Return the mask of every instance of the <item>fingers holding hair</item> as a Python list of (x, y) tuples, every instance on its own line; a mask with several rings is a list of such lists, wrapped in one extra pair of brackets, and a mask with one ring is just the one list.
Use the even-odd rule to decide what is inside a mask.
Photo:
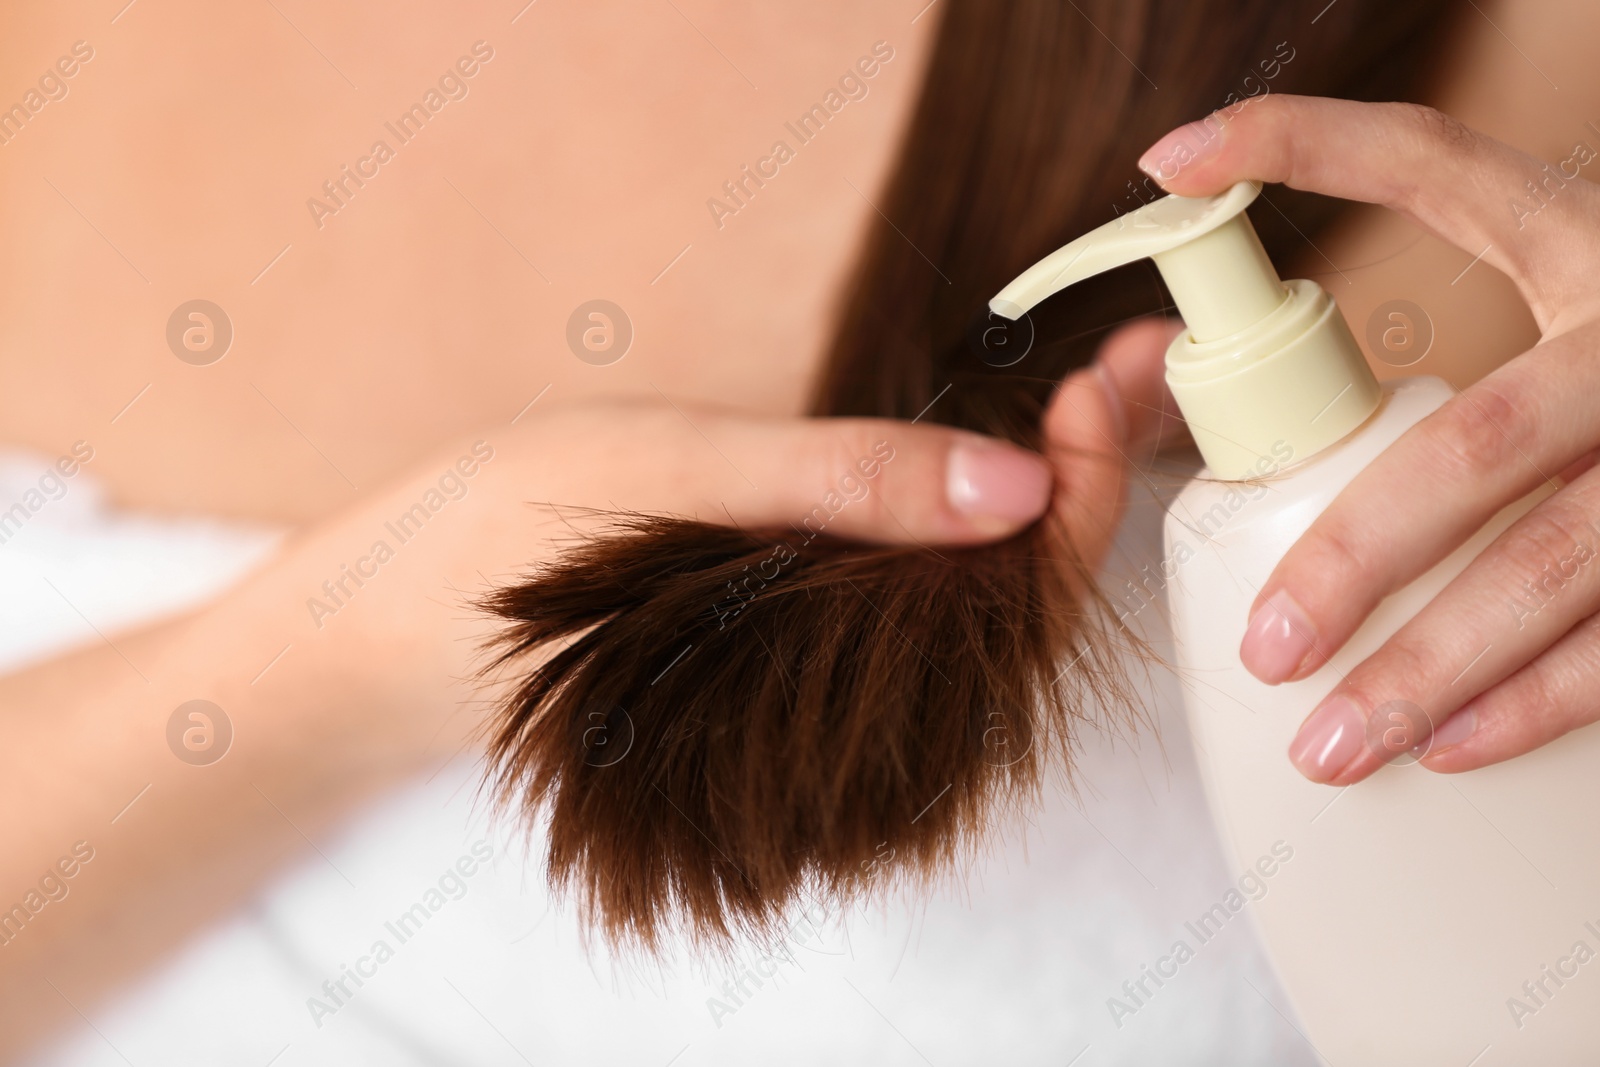
[[(1145, 462), (1157, 451), (1188, 439), (1164, 380), (1162, 355), (1181, 325), (1172, 319), (1146, 318), (1122, 326), (1107, 337), (1094, 364), (1073, 374), (1059, 387), (1044, 419), (1047, 457), (999, 439), (935, 424), (883, 419), (845, 418), (772, 420), (690, 409), (633, 416), (662, 420), (662, 449), (649, 463), (637, 462), (641, 494), (670, 485), (702, 499), (694, 518), (744, 526), (785, 525), (873, 543), (976, 544), (1009, 538), (1043, 516), (1053, 502), (1084, 559), (1098, 559), (1115, 529), (1127, 465)], [(665, 459), (671, 474), (657, 469)]]
[(1006, 538), (1038, 519), (1047, 510), (1052, 490), (1052, 472), (1044, 457), (1006, 441), (950, 427), (885, 419), (842, 418), (774, 420), (692, 410), (670, 428), (671, 478), (703, 501), (693, 518), (719, 524), (791, 527), (809, 532), (876, 543), (973, 544)]

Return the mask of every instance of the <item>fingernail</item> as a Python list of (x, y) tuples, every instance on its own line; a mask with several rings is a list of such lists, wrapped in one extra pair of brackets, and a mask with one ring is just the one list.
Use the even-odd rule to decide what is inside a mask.
[(1251, 617), (1240, 648), (1241, 661), (1253, 675), (1266, 684), (1276, 685), (1292, 677), (1314, 648), (1316, 635), (1309, 616), (1286, 591), (1280, 590), (1259, 606)]
[(1013, 529), (1040, 516), (1048, 504), (1053, 482), (1052, 472), (1044, 459), (1022, 449), (976, 437), (963, 437), (951, 447), (947, 464), (947, 496), (950, 506), (982, 530), (996, 532)]
[(1195, 121), (1178, 128), (1167, 134), (1141, 156), (1138, 163), (1140, 169), (1163, 184), (1175, 177), (1183, 168), (1212, 154), (1221, 142), (1221, 131), (1211, 128), (1203, 121)]
[(1324, 702), (1301, 727), (1289, 749), (1289, 759), (1305, 777), (1318, 782), (1332, 781), (1361, 750), (1364, 734), (1364, 720), (1358, 708), (1344, 696), (1333, 696)]
[(1465, 741), (1473, 732), (1476, 726), (1476, 715), (1474, 709), (1469, 705), (1458, 710), (1437, 729), (1432, 734), (1431, 743), (1426, 746), (1427, 752), (1432, 753)]

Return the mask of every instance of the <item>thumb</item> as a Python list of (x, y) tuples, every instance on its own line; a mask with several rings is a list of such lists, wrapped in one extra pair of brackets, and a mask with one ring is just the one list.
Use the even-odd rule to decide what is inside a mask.
[[(691, 512), (707, 522), (787, 526), (806, 534), (826, 534), (877, 543), (969, 544), (999, 540), (1017, 533), (1047, 512), (1054, 475), (1045, 457), (1002, 440), (944, 426), (867, 418), (764, 419), (693, 410), (694, 433), (668, 419), (649, 453), (669, 468), (680, 498), (688, 496)], [(661, 481), (659, 465), (635, 463), (643, 475)]]
[(1072, 374), (1061, 384), (1045, 416), (1045, 432), (1057, 473), (1056, 508), (1066, 532), (1087, 562), (1097, 562), (1108, 547), (1121, 517), (1127, 466), (1144, 460), (1160, 443), (1178, 441), (1182, 424), (1164, 381), (1163, 358), (1166, 347), (1182, 325), (1162, 318), (1147, 318), (1120, 327), (1103, 342), (1095, 363)]
[(1186, 445), (1190, 439), (1165, 378), (1165, 351), (1184, 326), (1180, 320), (1149, 316), (1114, 330), (1102, 344), (1096, 358), (1096, 368), (1117, 401), (1114, 407), (1120, 418), (1119, 426), (1127, 460), (1136, 464), (1146, 462), (1162, 451)]

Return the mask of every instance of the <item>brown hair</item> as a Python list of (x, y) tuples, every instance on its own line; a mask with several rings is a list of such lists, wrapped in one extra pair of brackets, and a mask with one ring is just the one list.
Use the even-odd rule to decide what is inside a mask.
[[(486, 601), (504, 621), (495, 663), (528, 671), (492, 722), (490, 784), (500, 802), (548, 819), (548, 876), (556, 890), (575, 892), (586, 917), (613, 943), (654, 949), (675, 929), (711, 946), (776, 931), (788, 906), (804, 894), (837, 899), (862, 890), (892, 859), (896, 873), (927, 877), (969, 851), (997, 806), (1030, 798), (1053, 760), (1070, 769), (1077, 728), (1095, 706), (1125, 727), (1140, 718), (1122, 683), (1117, 631), (1085, 565), (1050, 519), (1001, 544), (957, 549), (867, 546), (795, 529), (738, 530), (667, 518), (620, 516), (614, 529)], [(875, 228), (861, 257), (812, 406), (815, 415), (922, 417), (1041, 448), (1040, 417), (1057, 381), (1088, 362), (1107, 328), (1169, 306), (1155, 272), (1135, 265), (1089, 281), (1034, 312), (1037, 343), (1016, 366), (991, 367), (967, 341), (970, 326), (1003, 283), (1063, 242), (1160, 193), (1134, 167), (1138, 153), (1173, 126), (1262, 91), (1403, 100), (1419, 75), (1419, 57), (1438, 54), (1445, 0), (1075, 0), (947, 0), (922, 94), (880, 208), (894, 224)], [(1266, 249), (1280, 261), (1294, 253), (1338, 205), (1276, 189), (1254, 215)]]

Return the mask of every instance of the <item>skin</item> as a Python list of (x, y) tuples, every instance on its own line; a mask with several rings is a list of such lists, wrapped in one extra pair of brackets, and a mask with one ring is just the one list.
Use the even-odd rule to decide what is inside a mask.
[[(1437, 564), (1503, 507), (1539, 488), (1555, 490), (1501, 535), (1427, 606), (1349, 674), (1305, 721), (1289, 754), (1311, 779), (1341, 786), (1367, 777), (1385, 761), (1362, 740), (1371, 710), (1395, 699), (1418, 704), (1438, 730), (1422, 729), (1423, 765), (1439, 772), (1460, 772), (1520, 755), (1600, 717), (1593, 695), (1600, 670), (1600, 573), (1584, 565), (1592, 558), (1600, 512), (1600, 471), (1591, 469), (1600, 431), (1592, 400), (1600, 380), (1594, 356), (1600, 340), (1600, 255), (1593, 246), (1600, 223), (1600, 187), (1571, 176), (1580, 166), (1574, 159), (1535, 216), (1506, 209), (1528, 185), (1547, 180), (1546, 164), (1428, 108), (1281, 97), (1248, 109), (1166, 186), (1183, 195), (1206, 195), (1247, 177), (1386, 206), (1464, 249), (1486, 249), (1482, 259), (1511, 277), (1540, 327), (1541, 341), (1460, 393), (1410, 430), (1351, 483), (1289, 552), (1260, 590), (1241, 654), (1253, 674), (1273, 684), (1305, 677), (1327, 662), (1385, 597)], [(1538, 599), (1524, 599), (1524, 582), (1543, 588)]]
[[(239, 900), (366, 800), (469, 749), (488, 688), (472, 679), (485, 627), (464, 600), (546, 559), (595, 522), (582, 508), (653, 510), (746, 524), (784, 523), (805, 512), (879, 439), (897, 449), (867, 499), (839, 514), (838, 533), (872, 540), (979, 541), (1009, 533), (1054, 505), (1087, 558), (1103, 555), (1123, 492), (1122, 460), (1172, 438), (1159, 363), (1171, 326), (1136, 322), (1108, 338), (1098, 364), (1065, 381), (1047, 417), (1053, 463), (926, 424), (799, 419), (855, 249), (869, 226), (935, 25), (920, 3), (772, 5), (535, 5), (512, 24), (499, 4), (438, 5), (383, 17), (349, 6), (139, 4), (119, 14), (120, 0), (84, 15), (63, 5), (14, 5), (1, 16), (0, 61), (11, 85), (27, 85), (74, 39), (90, 39), (97, 56), (0, 157), (0, 424), (9, 440), (58, 456), (83, 438), (97, 449), (91, 468), (124, 506), (280, 521), (294, 530), (276, 557), (210, 604), (137, 633), (120, 633), (0, 679), (0, 906), (19, 899), (80, 839), (96, 850), (70, 887), (0, 952), (0, 1060), (80, 1013)], [(1440, 279), (1429, 302), (1454, 363), (1419, 368), (1467, 384), (1536, 337), (1515, 287), (1491, 269), (1448, 286), (1464, 257), (1399, 215), (1359, 211), (1317, 244), (1347, 280), (1333, 291), (1354, 321), (1416, 279)], [(1487, 24), (1469, 25), (1453, 52), (1464, 66), (1442, 80), (1436, 102), (1480, 128), (1557, 159), (1592, 101), (1529, 90), (1524, 62)], [(491, 40), (497, 57), (372, 184), (317, 230), (303, 201), (477, 38)], [(718, 231), (704, 201), (880, 38), (897, 54), (819, 140)], [(495, 449), (468, 488), (319, 628), (305, 604), (479, 441)], [(1578, 5), (1525, 2), (1490, 7), (1497, 22), (1566, 84), (1582, 84)], [(573, 307), (599, 294), (624, 305), (637, 330), (627, 357), (603, 368), (575, 359), (562, 338)], [(163, 332), (172, 308), (199, 295), (224, 305), (237, 328), (233, 349), (207, 368), (175, 360)], [(236, 734), (226, 758), (201, 768), (174, 759), (164, 732), (175, 707), (198, 697), (225, 708)], [(1290, 272), (1328, 272), (1321, 256)]]

